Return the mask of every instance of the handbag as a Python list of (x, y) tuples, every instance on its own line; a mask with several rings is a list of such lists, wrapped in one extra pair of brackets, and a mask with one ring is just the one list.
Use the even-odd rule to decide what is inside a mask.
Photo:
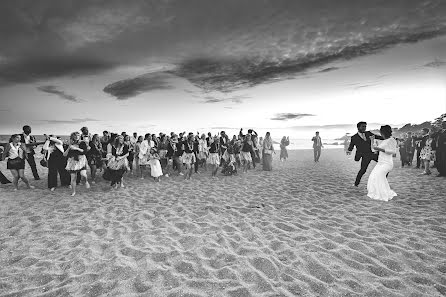
[(48, 167), (48, 161), (45, 159), (41, 159), (40, 161), (40, 165), (43, 167)]

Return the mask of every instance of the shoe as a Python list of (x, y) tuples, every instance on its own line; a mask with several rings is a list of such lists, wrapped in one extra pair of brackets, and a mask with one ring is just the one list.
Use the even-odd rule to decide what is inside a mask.
[(49, 190), (52, 192), (54, 192), (55, 188), (56, 187), (54, 187)]
[(91, 186), (90, 185), (87, 181), (85, 184), (86, 189), (90, 189)]
[(36, 180), (36, 181), (41, 179), (39, 178), (41, 177), (38, 177), (33, 179)]
[(446, 176), (440, 173), (435, 176), (437, 177), (443, 177)]
[(165, 177), (169, 177), (169, 174), (165, 174)]
[(180, 176), (184, 176), (184, 175), (181, 171), (179, 174)]
[(73, 192), (71, 195), (73, 198), (76, 194), (76, 192)]
[(35, 187), (31, 185), (27, 188), (31, 189), (35, 189)]

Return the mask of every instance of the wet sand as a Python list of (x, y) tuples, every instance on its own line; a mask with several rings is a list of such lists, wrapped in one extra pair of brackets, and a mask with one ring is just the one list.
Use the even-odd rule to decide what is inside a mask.
[[(420, 175), (420, 170), (400, 168), (399, 159), (395, 159), (395, 168), (389, 176), (390, 185), (399, 195), (389, 202), (374, 201), (366, 197), (367, 178), (374, 165), (370, 166), (358, 189), (352, 186), (360, 164), (347, 159), (342, 149), (323, 150), (320, 163), (313, 163), (312, 150), (290, 151), (290, 159), (280, 165), (276, 154), (272, 172), (265, 172), (258, 168), (237, 176), (210, 178), (210, 172), (194, 175), (189, 182), (178, 176), (161, 179), (161, 183), (125, 176), (126, 189), (110, 190), (107, 182), (102, 180), (88, 190), (81, 186), (76, 197), (70, 197), (70, 189), (60, 188), (51, 193), (46, 187), (46, 170), (38, 165), (42, 181), (31, 181), (37, 189), (27, 190), (22, 182), (19, 192), (12, 192), (12, 186), (0, 185), (0, 296), (185, 296), (189, 297), (224, 296), (234, 297), (257, 296), (273, 297), (284, 296), (446, 296), (446, 199), (440, 195), (446, 192), (446, 179)], [(0, 168), (10, 178), (3, 161)], [(27, 167), (27, 177), (32, 176)]]

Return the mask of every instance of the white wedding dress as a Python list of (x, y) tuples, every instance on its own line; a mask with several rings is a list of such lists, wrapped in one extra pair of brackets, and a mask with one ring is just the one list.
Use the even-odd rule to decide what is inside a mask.
[(391, 190), (385, 175), (393, 169), (393, 154), (396, 154), (397, 141), (392, 137), (389, 138), (384, 140), (379, 144), (379, 147), (385, 149), (385, 152), (379, 152), (378, 162), (372, 171), (370, 175), (368, 180), (367, 187), (368, 192), (367, 196), (373, 199), (385, 201), (390, 201), (394, 196), (398, 195), (392, 190)]

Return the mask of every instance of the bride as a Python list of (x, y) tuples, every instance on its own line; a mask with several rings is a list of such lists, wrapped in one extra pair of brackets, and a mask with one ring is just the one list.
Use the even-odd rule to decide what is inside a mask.
[(392, 136), (392, 130), (389, 125), (385, 125), (380, 127), (380, 132), (384, 139), (378, 146), (375, 146), (372, 148), (379, 152), (378, 162), (372, 171), (369, 177), (367, 187), (368, 192), (367, 196), (373, 199), (387, 201), (391, 200), (394, 196), (398, 196), (394, 191), (390, 189), (386, 176), (393, 168), (393, 156), (396, 152), (397, 142)]

